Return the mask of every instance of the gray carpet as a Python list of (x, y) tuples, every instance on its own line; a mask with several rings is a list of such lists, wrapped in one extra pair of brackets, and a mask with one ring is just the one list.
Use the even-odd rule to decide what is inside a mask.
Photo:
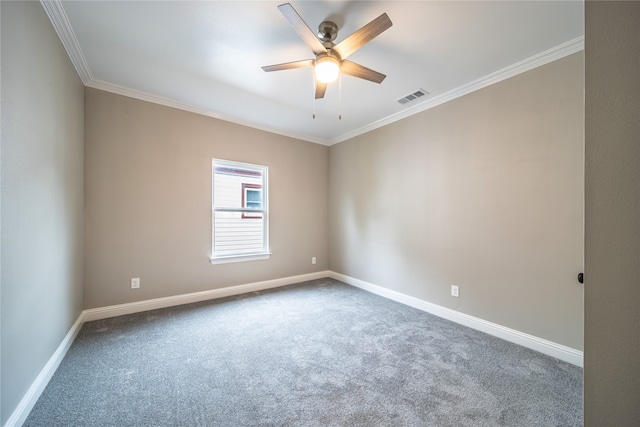
[(272, 290), (86, 323), (26, 421), (25, 426), (575, 426), (582, 425), (582, 369), (330, 279), (322, 279)]

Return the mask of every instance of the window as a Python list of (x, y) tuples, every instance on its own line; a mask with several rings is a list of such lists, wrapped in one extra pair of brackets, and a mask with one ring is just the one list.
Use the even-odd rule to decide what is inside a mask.
[(270, 256), (268, 241), (268, 167), (217, 159), (213, 159), (212, 232), (212, 250), (211, 263), (221, 263), (266, 259)]

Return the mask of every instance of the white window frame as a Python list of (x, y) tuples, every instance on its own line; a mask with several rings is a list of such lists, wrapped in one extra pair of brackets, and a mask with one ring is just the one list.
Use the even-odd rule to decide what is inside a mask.
[[(211, 174), (212, 184), (212, 242), (210, 262), (216, 264), (251, 261), (269, 259), (271, 254), (269, 248), (269, 223), (268, 200), (268, 167), (266, 166), (213, 158), (212, 161), (212, 170)], [(216, 256), (215, 251), (215, 216), (216, 212), (234, 212), (254, 214), (257, 213), (262, 213), (263, 217), (263, 245), (260, 250), (228, 255)], [(249, 208), (239, 207), (224, 207), (215, 205), (215, 170), (216, 166), (220, 166), (240, 169), (259, 170), (262, 174), (262, 209), (258, 210)], [(254, 218), (247, 218), (250, 222)]]

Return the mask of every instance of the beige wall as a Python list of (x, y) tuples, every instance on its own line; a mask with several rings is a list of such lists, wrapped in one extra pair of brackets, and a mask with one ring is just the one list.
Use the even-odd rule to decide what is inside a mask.
[[(330, 269), (350, 276), (577, 349), (583, 348), (583, 287), (575, 280), (583, 265), (583, 54), (578, 53), (337, 145), (330, 147)], [(450, 297), (450, 285), (460, 285), (460, 298)]]
[(2, 113), (1, 206), (1, 280), (1, 425), (5, 423), (80, 314), (82, 308), (83, 226), (83, 86), (39, 2), (9, 2), (1, 1), (1, 97)]
[[(85, 255), (85, 309), (211, 289), (326, 270), (328, 266), (327, 248), (328, 147), (293, 139), (178, 110), (92, 89), (86, 89), (85, 193), (86, 248)], [(270, 245), (273, 256), (268, 260), (211, 266), (211, 158), (217, 158), (265, 165), (269, 167)], [(131, 277), (141, 277), (141, 289), (130, 290)], [(317, 257), (318, 263), (311, 266), (312, 256)]]
[(640, 89), (640, 2), (595, 2), (587, 1), (586, 5), (585, 64), (586, 77), (585, 108), (586, 137), (585, 144), (585, 420), (585, 426), (638, 426), (640, 421), (640, 281)]

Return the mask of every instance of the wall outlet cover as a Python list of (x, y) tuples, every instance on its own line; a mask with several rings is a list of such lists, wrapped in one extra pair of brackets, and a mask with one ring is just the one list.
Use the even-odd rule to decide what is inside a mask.
[(451, 287), (451, 295), (454, 297), (459, 297), (459, 286), (453, 285)]

